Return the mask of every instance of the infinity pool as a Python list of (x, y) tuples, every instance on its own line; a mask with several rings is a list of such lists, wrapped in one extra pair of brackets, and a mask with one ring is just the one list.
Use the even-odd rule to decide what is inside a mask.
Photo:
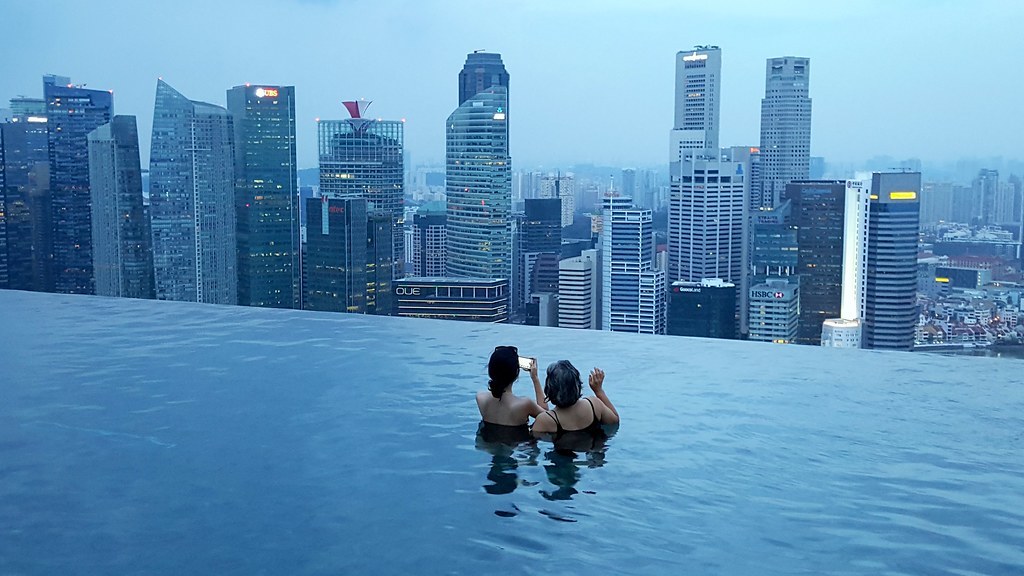
[[(1024, 574), (1024, 361), (886, 353), (521, 327), (21, 293), (0, 293), (0, 574), (584, 574)], [(565, 356), (583, 370), (597, 365), (607, 370), (606, 390), (624, 418), (621, 427), (602, 448), (573, 457), (557, 454), (545, 443), (507, 446), (478, 439), (474, 392), (485, 386), (485, 359), (497, 344), (512, 344), (546, 363)], [(525, 377), (516, 391), (530, 393)]]

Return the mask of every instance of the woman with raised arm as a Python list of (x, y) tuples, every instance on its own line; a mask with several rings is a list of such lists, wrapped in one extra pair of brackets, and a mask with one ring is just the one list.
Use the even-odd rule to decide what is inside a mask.
[(535, 436), (550, 434), (558, 447), (563, 439), (568, 440), (561, 443), (571, 450), (581, 442), (569, 441), (571, 437), (599, 436), (604, 434), (601, 424), (615, 425), (620, 421), (618, 412), (603, 390), (604, 372), (598, 368), (594, 368), (589, 375), (589, 384), (595, 396), (591, 397), (582, 397), (583, 388), (579, 372), (568, 360), (560, 360), (548, 366), (544, 388), (545, 398), (554, 404), (555, 408), (545, 412), (535, 420), (532, 431)]
[(534, 385), (535, 399), (515, 396), (512, 392), (512, 386), (520, 374), (520, 358), (515, 346), (497, 346), (491, 356), (488, 363), (488, 390), (479, 392), (476, 397), (481, 418), (493, 436), (519, 437), (523, 431), (529, 437), (527, 424), (530, 417), (536, 417), (547, 409), (547, 404), (539, 381), (535, 359), (531, 364), (530, 375)]

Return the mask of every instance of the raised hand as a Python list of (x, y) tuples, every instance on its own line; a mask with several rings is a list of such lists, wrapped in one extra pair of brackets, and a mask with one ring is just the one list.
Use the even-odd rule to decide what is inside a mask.
[(595, 367), (589, 375), (589, 385), (596, 395), (601, 392), (603, 388), (603, 382), (605, 374), (601, 369)]

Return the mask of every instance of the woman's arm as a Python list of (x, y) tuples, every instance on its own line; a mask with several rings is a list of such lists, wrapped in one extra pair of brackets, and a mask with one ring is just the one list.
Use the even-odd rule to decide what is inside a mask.
[(602, 423), (609, 424), (618, 424), (620, 420), (618, 412), (603, 390), (604, 371), (598, 368), (594, 368), (589, 376), (589, 384), (595, 395), (608, 410), (602, 414), (600, 419)]
[(529, 415), (535, 417), (549, 408), (538, 376), (537, 359), (534, 357), (530, 372), (530, 376), (534, 387), (536, 402), (536, 412)]

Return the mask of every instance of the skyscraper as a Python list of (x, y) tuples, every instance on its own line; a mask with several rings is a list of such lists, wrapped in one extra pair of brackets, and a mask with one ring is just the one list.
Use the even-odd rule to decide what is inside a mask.
[(784, 278), (770, 278), (765, 282), (752, 287), (749, 296), (749, 340), (754, 341), (781, 343), (793, 343), (797, 335), (800, 309), (799, 286)]
[(697, 46), (691, 51), (681, 51), (676, 56), (675, 93), (675, 105), (672, 158), (681, 156), (679, 149), (718, 151), (719, 145), (719, 127), (721, 80), (721, 50), (716, 46)]
[(603, 204), (601, 240), (602, 244), (602, 329), (611, 331), (656, 334), (665, 334), (666, 304), (665, 272), (654, 268), (654, 236), (652, 210), (633, 207), (630, 198), (609, 194), (605, 196)]
[(393, 214), (386, 211), (374, 211), (367, 214), (366, 274), (367, 278), (365, 305), (367, 314), (388, 315), (393, 314), (393, 287), (395, 258), (392, 243), (394, 238), (393, 229)]
[(557, 173), (555, 174), (549, 174), (541, 178), (539, 198), (557, 198), (561, 200), (561, 227), (569, 226), (573, 223), (575, 208), (575, 179), (572, 173), (563, 174)]
[(445, 273), (447, 247), (446, 238), (446, 220), (445, 209), (443, 204), (437, 208), (426, 206), (422, 207), (413, 217), (413, 241), (410, 252), (413, 265), (413, 275), (419, 277), (443, 277)]
[(787, 184), (792, 181), (809, 179), (811, 123), (811, 100), (808, 94), (810, 67), (809, 58), (791, 57), (771, 58), (767, 60), (765, 97), (762, 101), (761, 122), (761, 201), (763, 206), (772, 206), (778, 204)]
[(460, 75), (460, 102), (458, 108), (449, 116), (446, 127), (446, 165), (448, 261), (447, 274), (455, 277), (510, 278), (512, 250), (511, 235), (511, 172), (508, 142), (508, 76), (498, 54), (473, 53), (469, 55), (464, 69)]
[(559, 263), (558, 302), (558, 326), (562, 328), (585, 329), (597, 329), (600, 300), (598, 296), (598, 282), (600, 282), (599, 258), (597, 249), (582, 250), (581, 256), (563, 259)]
[(394, 273), (399, 276), (403, 275), (404, 235), (404, 121), (364, 118), (363, 113), (369, 105), (370, 101), (350, 101), (343, 102), (351, 117), (344, 120), (319, 120), (318, 127), (320, 194), (332, 198), (364, 198), (373, 205), (367, 208), (368, 212), (387, 212), (392, 218)]
[(320, 311), (366, 313), (367, 281), (367, 251), (369, 246), (367, 202), (364, 198), (354, 197), (343, 198), (322, 196), (307, 200), (307, 237), (306, 254), (303, 265), (306, 269), (306, 293), (303, 301), (306, 309)]
[(541, 293), (558, 294), (558, 263), (561, 247), (561, 206), (559, 198), (541, 198), (525, 200), (525, 215), (520, 228), (521, 249), (523, 258), (524, 281), (523, 292), (526, 303), (530, 302), (532, 295)]
[(975, 216), (973, 224), (992, 225), (998, 224), (996, 216), (997, 208), (997, 196), (999, 188), (999, 174), (997, 170), (987, 169), (982, 169), (973, 182), (973, 196), (975, 204)]
[(41, 106), (44, 113), (29, 115), (16, 114), (10, 122), (0, 123), (0, 199), (3, 203), (3, 230), (0, 235), (4, 248), (0, 250), (0, 265), (6, 269), (6, 283), (0, 282), (2, 287), (19, 290), (53, 291), (51, 262), (52, 252), (50, 241), (52, 233), (49, 187), (49, 146), (45, 106)]
[(676, 281), (671, 284), (668, 294), (667, 334), (671, 335), (728, 339), (735, 339), (737, 335), (736, 311), (737, 303), (736, 285), (719, 279), (705, 279), (698, 282)]
[(110, 123), (102, 125), (88, 134), (93, 259), (96, 295), (136, 298), (154, 298), (154, 273), (150, 223), (143, 205), (141, 167), (137, 126), (135, 116), (113, 116)]
[(47, 76), (44, 80), (44, 98), (46, 102), (50, 163), (50, 184), (53, 263), (55, 290), (62, 293), (89, 294), (94, 293), (92, 250), (92, 231), (90, 221), (89, 165), (87, 134), (99, 126), (111, 121), (114, 94), (108, 91), (87, 89), (71, 85), (66, 78)]
[(864, 348), (904, 350), (912, 350), (918, 314), (916, 302), (917, 278), (917, 259), (921, 174), (917, 172), (873, 173), (869, 207), (866, 290), (864, 309), (863, 344)]
[(191, 101), (162, 80), (157, 82), (150, 162), (150, 192), (155, 286), (157, 299), (224, 304), (236, 304), (237, 298), (233, 131), (231, 116), (225, 108), (203, 102)]
[(244, 85), (227, 90), (227, 106), (233, 121), (238, 293), (238, 305), (282, 308), (297, 308), (300, 281), (299, 258), (299, 224), (296, 162), (294, 86)]

